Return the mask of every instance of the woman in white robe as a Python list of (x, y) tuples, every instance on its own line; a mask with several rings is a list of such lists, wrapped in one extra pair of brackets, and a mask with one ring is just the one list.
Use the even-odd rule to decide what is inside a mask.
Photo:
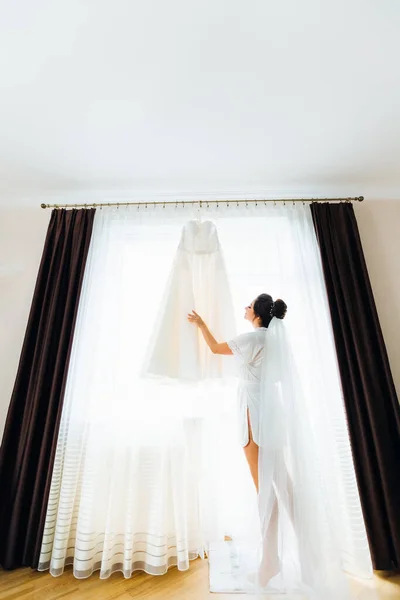
[(217, 342), (201, 317), (194, 311), (188, 315), (188, 321), (198, 326), (212, 354), (235, 355), (239, 369), (239, 401), (241, 436), (245, 454), (257, 492), (262, 544), (258, 571), (253, 575), (255, 591), (280, 591), (301, 592), (307, 598), (322, 600), (343, 600), (350, 597), (348, 582), (342, 570), (341, 555), (333, 529), (335, 520), (329, 513), (322, 474), (318, 465), (318, 448), (314, 440), (313, 431), (300, 381), (282, 320), (286, 314), (287, 306), (281, 299), (274, 301), (269, 294), (261, 294), (245, 308), (245, 317), (255, 329), (225, 342)]

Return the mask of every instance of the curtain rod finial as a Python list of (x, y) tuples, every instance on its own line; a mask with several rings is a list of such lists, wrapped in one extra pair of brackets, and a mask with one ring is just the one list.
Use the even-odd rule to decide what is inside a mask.
[(45, 203), (41, 203), (41, 208), (44, 209), (47, 207)]
[(364, 196), (360, 196), (359, 198), (358, 196), (358, 201), (360, 202), (364, 201)]

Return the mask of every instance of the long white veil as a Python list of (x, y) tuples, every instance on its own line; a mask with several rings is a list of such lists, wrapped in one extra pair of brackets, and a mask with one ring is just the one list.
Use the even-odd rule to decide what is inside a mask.
[[(212, 544), (210, 551), (210, 582), (213, 590), (259, 594), (288, 593), (305, 600), (346, 600), (352, 597), (351, 581), (346, 572), (344, 545), (341, 536), (341, 508), (335, 504), (335, 474), (329, 467), (335, 461), (326, 460), (326, 450), (321, 443), (321, 415), (314, 405), (327, 400), (304, 391), (286, 326), (282, 321), (274, 318), (265, 332), (265, 346), (261, 377), (259, 430), (253, 432), (259, 444), (258, 479), (258, 518), (251, 514), (245, 517), (248, 524), (248, 533), (223, 544)], [(368, 588), (362, 595), (358, 589), (357, 598), (375, 598), (374, 589)], [(336, 448), (330, 447), (333, 456)]]
[[(335, 532), (335, 518), (326, 500), (325, 480), (329, 473), (323, 473), (318, 460), (318, 447), (314, 429), (319, 424), (311, 417), (310, 406), (302, 387), (284, 323), (274, 317), (266, 331), (265, 347), (261, 383), (259, 431), (259, 488), (258, 503), (261, 528), (262, 547), (258, 570), (255, 578), (257, 590), (299, 591), (305, 593), (307, 597), (328, 600), (344, 600), (350, 595), (347, 579), (342, 569), (340, 544)], [(279, 559), (279, 568), (277, 568), (277, 552)]]

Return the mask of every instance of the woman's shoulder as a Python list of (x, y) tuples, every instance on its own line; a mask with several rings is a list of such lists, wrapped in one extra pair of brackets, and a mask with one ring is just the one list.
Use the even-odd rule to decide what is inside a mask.
[(263, 327), (259, 327), (250, 331), (239, 334), (236, 337), (236, 339), (249, 340), (253, 340), (259, 337), (264, 337), (267, 330), (267, 328)]
[(258, 328), (251, 331), (239, 334), (234, 338), (228, 342), (228, 345), (243, 346), (257, 346), (264, 343), (265, 334), (266, 328)]
[(264, 344), (265, 329), (260, 332), (261, 328), (250, 332), (242, 333), (228, 342), (228, 345), (232, 351), (232, 353), (240, 357), (245, 362), (251, 362)]
[(256, 328), (253, 333), (258, 337), (256, 338), (260, 338), (264, 339), (265, 337), (266, 331), (267, 333), (267, 328), (263, 327), (258, 327), (260, 328)]

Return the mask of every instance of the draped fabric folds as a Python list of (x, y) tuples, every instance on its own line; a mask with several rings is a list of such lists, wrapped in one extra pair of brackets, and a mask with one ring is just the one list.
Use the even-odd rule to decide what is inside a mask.
[(400, 409), (381, 329), (352, 204), (316, 204), (310, 207), (319, 244), (340, 373), (357, 480), (374, 566), (378, 570), (389, 570), (400, 567), (400, 480), (399, 475), (400, 453)]
[[(78, 313), (41, 552), (39, 568), (58, 576), (71, 563), (76, 577), (86, 577), (98, 569), (102, 578), (119, 569), (127, 578), (137, 569), (161, 575), (173, 564), (185, 570), (193, 557), (213, 554), (215, 544), (224, 544), (224, 535), (232, 538), (237, 548), (260, 539), (260, 523), (257, 514), (257, 499), (239, 443), (236, 413), (236, 384), (232, 381), (205, 380), (182, 384), (179, 380), (159, 381), (140, 377), (148, 342), (155, 328), (182, 227), (193, 218), (212, 220), (218, 229), (235, 308), (231, 337), (236, 329), (244, 331), (243, 308), (262, 291), (284, 298), (289, 307), (285, 325), (288, 341), (296, 360), (312, 433), (308, 448), (316, 450), (313, 460), (320, 479), (320, 494), (313, 506), (330, 519), (321, 535), (334, 531), (335, 565), (356, 575), (371, 575), (371, 564), (353, 466), (320, 259), (310, 212), (306, 206), (204, 208), (200, 215), (187, 208), (174, 206), (144, 209), (113, 208), (97, 211)], [(211, 560), (211, 588), (219, 592), (226, 582), (228, 592), (237, 589), (234, 570), (223, 582), (216, 562)], [(289, 537), (295, 548), (297, 535), (291, 530)]]
[(51, 215), (22, 350), (15, 384), (9, 408), (0, 454), (0, 563), (6, 570), (22, 566), (37, 567), (42, 538), (62, 407), (76, 317), (94, 218), (95, 210), (54, 210)]

